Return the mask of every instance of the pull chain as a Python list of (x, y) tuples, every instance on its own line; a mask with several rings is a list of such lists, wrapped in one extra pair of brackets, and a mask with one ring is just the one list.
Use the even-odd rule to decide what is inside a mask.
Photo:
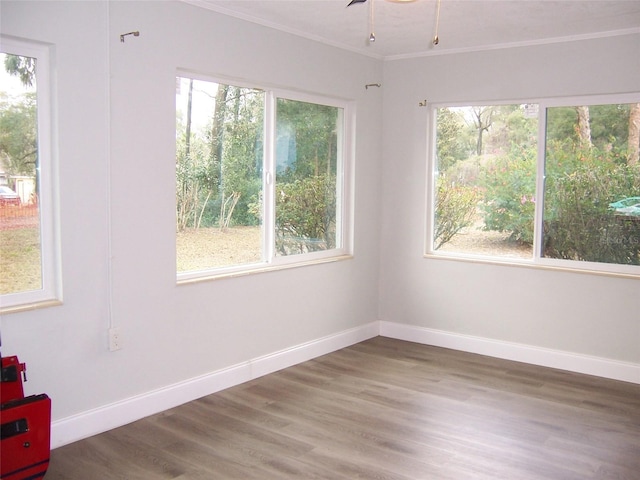
[(438, 32), (439, 28), (439, 24), (440, 10), (441, 0), (437, 0), (436, 22), (435, 30), (435, 34), (432, 42), (434, 46), (439, 44), (439, 40)]
[(370, 43), (374, 43), (376, 39), (374, 31), (374, 0), (370, 0), (369, 3), (369, 22), (370, 32), (369, 41)]

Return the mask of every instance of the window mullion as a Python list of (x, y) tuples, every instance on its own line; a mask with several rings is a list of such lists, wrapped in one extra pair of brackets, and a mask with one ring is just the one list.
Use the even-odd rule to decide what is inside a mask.
[(429, 105), (427, 109), (427, 144), (428, 148), (427, 159), (428, 165), (426, 183), (427, 188), (425, 189), (427, 213), (426, 224), (426, 230), (428, 233), (425, 239), (425, 251), (429, 253), (433, 252), (435, 247), (434, 242), (435, 214), (435, 204), (436, 198), (435, 189), (437, 174), (437, 165), (436, 128), (437, 124), (436, 119), (436, 109), (433, 105)]
[(275, 256), (275, 174), (276, 176), (275, 168), (276, 118), (275, 97), (272, 91), (265, 92), (264, 135), (263, 195), (262, 216), (263, 220), (262, 225), (263, 255), (263, 260), (268, 263), (272, 262)]
[(347, 126), (347, 116), (345, 109), (340, 109), (337, 113), (337, 123), (336, 127), (337, 133), (337, 141), (336, 192), (336, 239), (335, 237), (336, 246), (343, 248), (346, 244), (345, 239), (346, 231), (345, 217), (346, 211), (344, 207), (344, 202), (346, 197), (345, 184), (345, 180), (349, 180), (346, 174), (344, 160), (346, 151), (345, 146), (345, 133)]
[(534, 261), (538, 261), (543, 255), (544, 245), (544, 195), (546, 171), (545, 165), (546, 151), (546, 105), (538, 104), (537, 160), (536, 167), (537, 167), (536, 182), (536, 199), (534, 221), (534, 232), (533, 255)]

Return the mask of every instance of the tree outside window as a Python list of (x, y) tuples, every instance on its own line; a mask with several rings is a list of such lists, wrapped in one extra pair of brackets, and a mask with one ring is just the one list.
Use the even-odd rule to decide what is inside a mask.
[(0, 93), (0, 211), (0, 260), (3, 273), (0, 277), (0, 293), (7, 294), (41, 289), (42, 285), (39, 219), (37, 185), (38, 150), (37, 141), (36, 58), (2, 53), (0, 57), (3, 70), (3, 87)]
[(59, 267), (56, 231), (54, 227), (52, 180), (52, 163), (50, 129), (51, 116), (48, 71), (48, 47), (20, 40), (0, 36), (0, 271), (0, 290), (3, 311), (10, 311), (43, 302), (59, 300), (59, 289), (57, 271)]
[(435, 159), (433, 163), (433, 187), (431, 243), (433, 252), (533, 261), (537, 263), (560, 261), (584, 262), (606, 270), (603, 265), (640, 266), (640, 102), (625, 102), (560, 106), (525, 104), (442, 107), (435, 110)]
[[(305, 256), (341, 255), (346, 251), (343, 236), (343, 155), (344, 107), (288, 97), (260, 89), (242, 87), (182, 76), (177, 78), (176, 109), (176, 182), (177, 274), (258, 268), (262, 265), (282, 262), (303, 261)], [(301, 256), (300, 260), (284, 258)]]

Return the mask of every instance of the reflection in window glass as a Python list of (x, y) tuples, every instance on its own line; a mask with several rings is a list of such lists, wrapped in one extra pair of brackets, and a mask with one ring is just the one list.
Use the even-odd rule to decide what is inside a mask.
[(291, 255), (336, 248), (336, 175), (338, 162), (339, 142), (338, 132), (342, 131), (342, 109), (334, 107), (279, 98), (277, 102), (276, 129), (276, 236), (276, 255)]
[(39, 180), (38, 175), (40, 171), (38, 148), (38, 108), (36, 75), (37, 59), (32, 57), (2, 53), (0, 57), (1, 80), (0, 99), (0, 272), (0, 294), (14, 294), (34, 291), (43, 289)]

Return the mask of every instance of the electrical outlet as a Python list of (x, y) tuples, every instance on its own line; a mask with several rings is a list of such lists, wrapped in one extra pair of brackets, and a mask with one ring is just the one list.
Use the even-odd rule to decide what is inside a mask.
[(109, 351), (116, 351), (122, 349), (122, 339), (120, 329), (119, 327), (113, 327), (109, 329)]

